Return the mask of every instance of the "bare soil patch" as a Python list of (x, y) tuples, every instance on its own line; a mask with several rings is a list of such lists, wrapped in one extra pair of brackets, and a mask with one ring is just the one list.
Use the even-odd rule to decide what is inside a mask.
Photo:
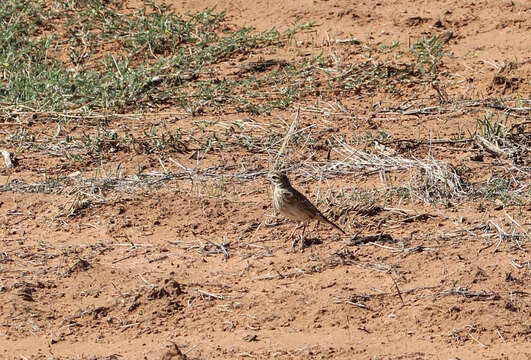
[[(144, 97), (106, 107), (44, 111), (6, 103), (0, 122), (0, 148), (12, 156), (13, 168), (0, 161), (0, 357), (8, 359), (289, 359), (528, 359), (531, 355), (531, 187), (531, 60), (530, 56), (531, 6), (527, 1), (406, 1), (353, 3), (349, 1), (193, 1), (169, 1), (175, 14), (225, 10), (225, 18), (215, 32), (221, 36), (251, 26), (246, 48), (211, 58), (212, 64), (192, 64), (198, 72), (173, 73), (177, 63), (147, 77)], [(350, 235), (342, 237), (327, 225), (312, 226), (303, 248), (291, 249), (293, 224), (274, 215), (270, 204), (271, 192), (266, 176), (277, 157), (283, 138), (296, 117), (296, 130), (280, 159), (295, 186)], [(109, 40), (101, 51), (117, 57), (127, 51)], [(126, 0), (122, 13), (130, 14), (144, 3)], [(93, 69), (103, 66), (99, 54), (86, 65)], [(171, 53), (162, 39), (159, 59)], [(56, 56), (68, 63), (70, 58), (63, 48)], [(139, 52), (133, 64), (141, 64), (143, 53)], [(182, 44), (193, 49), (196, 38)], [(8, 83), (8, 66), (1, 81)]]

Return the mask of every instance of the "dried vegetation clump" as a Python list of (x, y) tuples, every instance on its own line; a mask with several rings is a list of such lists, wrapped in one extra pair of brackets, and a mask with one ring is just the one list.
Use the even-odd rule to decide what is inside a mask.
[[(488, 358), (502, 355), (512, 359), (529, 358), (530, 327), (531, 165), (531, 62), (521, 44), (529, 31), (529, 9), (523, 2), (448, 5), (416, 4), (422, 14), (413, 14), (409, 1), (353, 7), (348, 1), (304, 2), (307, 13), (289, 4), (222, 2), (215, 8), (201, 0), (185, 5), (130, 1), (7, 1), (0, 8), (0, 32), (4, 34), (0, 56), (0, 283), (0, 358), (73, 359), (339, 358)], [(293, 184), (349, 235), (340, 237), (323, 226), (312, 226), (301, 250), (290, 248), (294, 224), (272, 214), (267, 173), (276, 167), (288, 172)], [(485, 28), (483, 18), (492, 19), (492, 28)]]

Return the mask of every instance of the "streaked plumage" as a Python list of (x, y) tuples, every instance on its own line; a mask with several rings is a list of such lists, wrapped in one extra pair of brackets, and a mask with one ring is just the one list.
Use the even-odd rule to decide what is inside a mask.
[(273, 172), (269, 177), (274, 186), (273, 195), (273, 208), (286, 217), (303, 223), (304, 227), (313, 220), (318, 220), (329, 224), (337, 229), (344, 234), (346, 233), (337, 225), (328, 219), (302, 194), (291, 186), (291, 184), (287, 176), (281, 172)]

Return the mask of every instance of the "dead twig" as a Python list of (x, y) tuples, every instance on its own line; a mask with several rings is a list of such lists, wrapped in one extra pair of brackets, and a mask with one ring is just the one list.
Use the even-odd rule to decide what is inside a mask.
[(284, 152), (287, 145), (292, 135), (295, 130), (299, 117), (300, 113), (300, 106), (297, 110), (295, 118), (292, 122), (288, 130), (288, 131), (284, 137), (282, 144), (278, 153), (277, 154), (274, 165), (273, 164), (272, 170), (278, 169), (278, 165), (280, 160), (280, 158)]
[(504, 238), (511, 239), (514, 241), (519, 250), (526, 252), (524, 251), (526, 251), (521, 245), (518, 239), (520, 236), (516, 234), (509, 234), (497, 224), (493, 221), (489, 219), (489, 223), (493, 225), (496, 229), (498, 231), (499, 241), (494, 251), (494, 252), (498, 252), (497, 251), (502, 242)]
[(362, 308), (367, 310), (374, 311), (372, 308), (364, 304), (359, 302), (345, 301), (345, 303)]
[(521, 229), (524, 234), (526, 234), (527, 237), (530, 237), (529, 233), (510, 215), (504, 210), (504, 212), (507, 218), (509, 218), (510, 221), (514, 223), (517, 227)]
[(137, 326), (141, 323), (140, 322), (136, 322), (136, 323), (129, 324), (121, 326), (121, 330), (122, 332), (132, 327)]
[(207, 292), (203, 290), (199, 289), (197, 289), (198, 293), (204, 296), (212, 298), (221, 300), (225, 300), (226, 298), (225, 296), (217, 294)]
[(487, 345), (486, 345), (481, 342), (471, 334), (470, 330), (472, 329), (470, 327), (467, 331), (470, 338), (476, 342), (483, 347), (487, 348)]
[(164, 255), (151, 259), (148, 260), (148, 263), (151, 263), (163, 260), (168, 258), (168, 255)]
[(475, 135), (474, 138), (475, 142), (484, 149), (488, 152), (496, 157), (502, 158), (506, 158), (509, 154), (504, 151), (497, 146), (479, 135)]
[(439, 298), (438, 297), (457, 295), (463, 296), (467, 298), (486, 299), (490, 299), (490, 298), (499, 296), (497, 293), (488, 291), (471, 291), (466, 288), (458, 287), (452, 289), (446, 290), (432, 296)]
[(131, 254), (130, 254), (112, 261), (112, 264), (114, 264), (130, 258), (134, 257), (138, 255), (137, 253), (133, 253)]
[(398, 296), (399, 296), (401, 301), (404, 306), (405, 306), (405, 303), (400, 290), (396, 281), (390, 273), (389, 275), (391, 278), (396, 288)]
[(227, 251), (226, 246), (230, 246), (230, 242), (224, 243), (225, 244), (215, 242), (210, 240), (206, 239), (206, 241), (213, 245), (217, 247), (223, 252), (225, 260), (229, 258), (230, 256), (229, 252)]

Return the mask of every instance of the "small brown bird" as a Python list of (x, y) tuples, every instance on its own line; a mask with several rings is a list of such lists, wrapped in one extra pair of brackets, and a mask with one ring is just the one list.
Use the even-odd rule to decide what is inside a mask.
[(291, 186), (291, 184), (286, 174), (279, 172), (273, 172), (268, 176), (274, 187), (272, 200), (274, 209), (287, 218), (298, 221), (303, 223), (303, 229), (301, 238), (303, 238), (306, 226), (310, 222), (315, 219), (329, 224), (337, 229), (344, 234), (346, 233), (337, 225), (328, 219), (302, 194)]

